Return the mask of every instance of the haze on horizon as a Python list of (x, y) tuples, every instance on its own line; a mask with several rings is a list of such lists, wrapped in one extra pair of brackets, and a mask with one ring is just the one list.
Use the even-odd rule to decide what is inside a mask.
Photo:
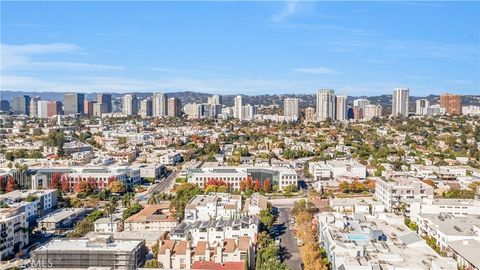
[(286, 93), (313, 94), (318, 88), (332, 88), (339, 94), (354, 96), (391, 94), (393, 87), (409, 87), (413, 96), (423, 96), (447, 92), (461, 94), (480, 94), (480, 2), (474, 2), (217, 2), (9, 2), (1, 1), (1, 73), (0, 90), (26, 91), (85, 92), (167, 92), (190, 91), (218, 94), (267, 94)]

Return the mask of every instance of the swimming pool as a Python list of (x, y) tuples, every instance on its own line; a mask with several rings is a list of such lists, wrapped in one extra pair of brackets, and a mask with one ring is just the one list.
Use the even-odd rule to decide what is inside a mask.
[(354, 241), (366, 241), (368, 240), (368, 236), (363, 234), (347, 234), (346, 238), (349, 240)]

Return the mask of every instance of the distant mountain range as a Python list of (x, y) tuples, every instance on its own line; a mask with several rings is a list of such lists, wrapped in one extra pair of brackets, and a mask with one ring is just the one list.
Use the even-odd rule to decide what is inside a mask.
[[(283, 106), (283, 99), (289, 97), (295, 97), (300, 99), (300, 107), (316, 107), (316, 94), (276, 94), (274, 95), (242, 95), (244, 104), (269, 105), (275, 104), (278, 105)], [(13, 91), (0, 91), (0, 100), (7, 100), (11, 101), (13, 97), (22, 95), (37, 96), (44, 100), (54, 100), (63, 101), (63, 93), (55, 92), (39, 92), (27, 91), (23, 92)], [(212, 94), (189, 91), (182, 92), (170, 92), (166, 94), (170, 97), (175, 97), (180, 98), (183, 104), (194, 102), (207, 102), (207, 100)], [(347, 103), (352, 103), (354, 99), (363, 98), (368, 99), (371, 104), (380, 104), (383, 108), (388, 110), (391, 106), (391, 95), (381, 95), (377, 96), (347, 96)], [(476, 105), (480, 106), (480, 95), (462, 95), (462, 105)], [(420, 97), (410, 96), (410, 107), (414, 109), (416, 100), (423, 98), (429, 100), (431, 104), (438, 104), (439, 100), (439, 95), (431, 95), (424, 97)], [(223, 103), (227, 106), (232, 106), (234, 103), (234, 97), (237, 95), (222, 95)], [(152, 93), (140, 92), (134, 93), (137, 97), (142, 98), (152, 95)], [(125, 94), (111, 93), (114, 100), (120, 98)], [(86, 99), (95, 99), (95, 93), (86, 93)]]

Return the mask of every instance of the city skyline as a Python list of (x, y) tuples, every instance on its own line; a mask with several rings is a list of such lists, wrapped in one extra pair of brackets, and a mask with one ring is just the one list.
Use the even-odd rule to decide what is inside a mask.
[[(116, 93), (193, 91), (227, 95), (269, 93), (314, 94), (318, 89), (330, 88), (340, 95), (354, 96), (391, 94), (393, 88), (409, 87), (411, 96), (424, 96), (443, 93), (466, 94), (478, 94), (480, 88), (479, 33), (479, 2), (451, 3), (447, 2), (345, 3), (320, 2), (190, 3), (131, 2), (111, 3), (70, 3), (54, 2), (46, 3), (2, 2), (1, 90), (25, 91), (88, 92), (112, 92)], [(85, 13), (90, 15), (88, 20), (81, 17)], [(447, 16), (456, 20), (443, 20)]]

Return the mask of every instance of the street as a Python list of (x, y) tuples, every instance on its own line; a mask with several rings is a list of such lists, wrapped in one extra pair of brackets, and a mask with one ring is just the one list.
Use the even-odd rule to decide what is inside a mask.
[(302, 260), (300, 254), (299, 248), (297, 244), (297, 240), (294, 236), (293, 231), (289, 230), (291, 216), (290, 212), (293, 207), (294, 202), (299, 200), (302, 198), (289, 198), (287, 199), (279, 199), (269, 200), (272, 204), (272, 205), (278, 209), (278, 217), (276, 225), (274, 225), (274, 230), (279, 232), (281, 241), (280, 246), (281, 259), (286, 262), (290, 269), (295, 270), (302, 270)]
[(169, 190), (173, 185), (173, 183), (177, 175), (177, 171), (172, 171), (172, 172), (168, 174), (168, 176), (162, 179), (159, 183), (155, 183), (150, 186), (147, 191), (140, 193), (136, 194), (135, 197), (136, 198), (141, 202), (146, 202), (153, 194), (158, 193), (169, 191)]

